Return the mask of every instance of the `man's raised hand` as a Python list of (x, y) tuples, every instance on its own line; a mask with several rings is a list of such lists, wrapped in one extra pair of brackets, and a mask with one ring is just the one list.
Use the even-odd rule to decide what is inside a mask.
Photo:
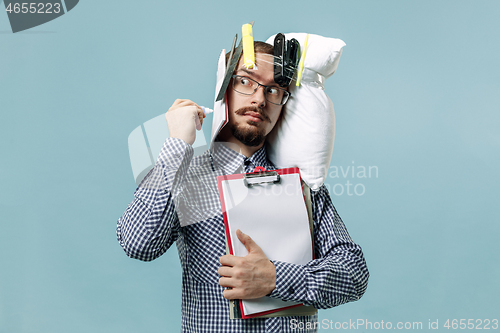
[(196, 130), (201, 130), (203, 121), (206, 116), (205, 115), (202, 108), (190, 100), (184, 99), (177, 99), (169, 109), (165, 115), (170, 133), (170, 137), (181, 139), (192, 146), (196, 138)]

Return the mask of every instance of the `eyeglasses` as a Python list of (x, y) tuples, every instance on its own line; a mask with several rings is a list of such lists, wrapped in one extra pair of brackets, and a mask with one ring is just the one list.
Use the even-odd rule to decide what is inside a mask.
[(244, 76), (236, 75), (232, 75), (232, 85), (234, 90), (239, 93), (246, 95), (253, 95), (261, 85), (264, 89), (264, 95), (266, 100), (271, 103), (277, 105), (284, 105), (287, 101), (290, 95), (290, 93), (284, 89), (274, 86), (269, 86), (263, 85), (252, 79), (248, 77)]

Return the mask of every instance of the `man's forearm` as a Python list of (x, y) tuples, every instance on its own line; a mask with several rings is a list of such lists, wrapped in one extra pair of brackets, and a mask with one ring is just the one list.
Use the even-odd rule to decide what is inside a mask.
[(154, 169), (147, 175), (136, 190), (134, 199), (117, 223), (117, 237), (120, 244), (128, 256), (141, 260), (150, 261), (162, 255), (172, 244), (176, 240), (180, 226), (173, 199), (173, 193), (179, 192), (193, 154), (192, 147), (179, 142), (181, 140), (168, 138), (161, 151)]
[(287, 301), (293, 301), (302, 303), (306, 305), (311, 305), (318, 309), (325, 308), (329, 308), (349, 302), (358, 300), (364, 293), (366, 289), (368, 280), (368, 273), (364, 259), (360, 248), (354, 245), (351, 250), (334, 253), (328, 257), (311, 261), (308, 265), (304, 266), (277, 261), (273, 261), (276, 268), (276, 289), (271, 293), (271, 297), (278, 298)]

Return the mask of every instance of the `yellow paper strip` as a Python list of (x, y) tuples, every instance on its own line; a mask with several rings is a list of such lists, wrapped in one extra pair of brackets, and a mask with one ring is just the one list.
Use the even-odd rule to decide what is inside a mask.
[(304, 65), (307, 48), (307, 46), (309, 34), (307, 34), (305, 38), (303, 52), (302, 50), (301, 58), (299, 63), (299, 67), (297, 76), (296, 85), (298, 87), (300, 85), (301, 79), (303, 72)]

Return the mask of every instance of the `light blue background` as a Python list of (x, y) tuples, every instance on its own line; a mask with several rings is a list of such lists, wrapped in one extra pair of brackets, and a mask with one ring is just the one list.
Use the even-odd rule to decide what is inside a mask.
[(115, 239), (115, 223), (133, 197), (134, 183), (128, 155), (127, 138), (132, 129), (167, 110), (175, 98), (188, 98), (209, 106), (213, 98), (217, 58), (222, 48), (228, 48), (243, 23), (255, 20), (254, 37), (263, 41), (276, 32), (309, 32), (342, 39), (347, 43), (337, 73), (327, 81), (326, 90), (336, 106), (337, 130), (332, 166), (377, 166), (379, 177), (366, 178), (348, 177), (328, 178), (328, 184), (363, 183), (365, 195), (331, 195), (354, 240), (363, 247), (371, 275), (368, 290), (360, 301), (320, 312), (320, 320), (346, 321), (364, 319), (374, 322), (422, 321), (425, 329), (429, 320), (464, 319), (498, 319), (500, 290), (499, 199), (500, 132), (499, 1), (255, 1), (251, 2), (155, 1), (105, 1), (89, 0), (80, 2), (71, 12), (49, 23), (21, 33), (11, 34), (6, 13), (0, 12), (0, 227), (0, 332), (175, 332), (180, 330), (180, 267), (175, 247), (150, 264), (128, 259)]

